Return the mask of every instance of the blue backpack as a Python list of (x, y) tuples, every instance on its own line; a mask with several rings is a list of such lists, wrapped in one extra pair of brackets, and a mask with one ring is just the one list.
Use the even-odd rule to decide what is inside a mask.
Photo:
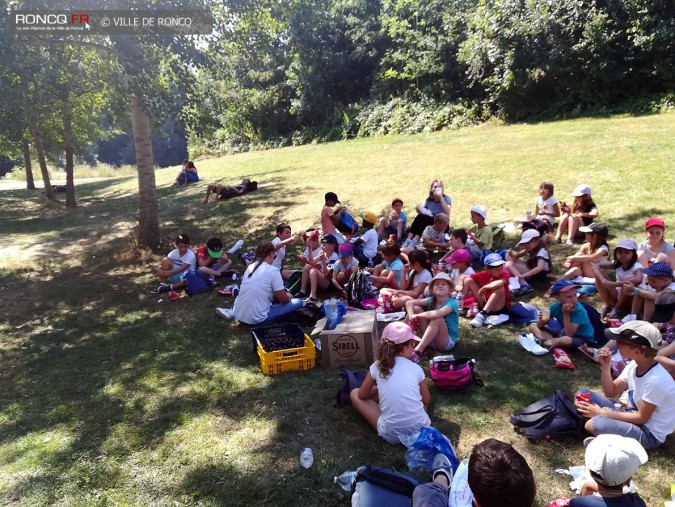
[(190, 296), (209, 291), (211, 288), (208, 283), (208, 277), (200, 271), (193, 269), (188, 269), (184, 277), (185, 287), (186, 293)]
[(354, 217), (349, 214), (345, 209), (340, 218), (340, 222), (335, 227), (342, 233), (351, 235), (355, 234), (358, 229), (358, 224)]
[(588, 316), (591, 324), (594, 330), (594, 343), (591, 345), (596, 348), (602, 346), (606, 343), (607, 339), (605, 336), (605, 331), (606, 327), (602, 321), (600, 313), (592, 306), (582, 302), (579, 302), (586, 310)]

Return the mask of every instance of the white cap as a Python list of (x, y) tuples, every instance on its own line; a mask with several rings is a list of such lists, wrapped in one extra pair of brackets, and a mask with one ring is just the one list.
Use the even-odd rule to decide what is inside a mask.
[(471, 209), (470, 211), (478, 214), (482, 216), (485, 221), (487, 218), (487, 211), (485, 207), (481, 205), (474, 205)]
[(573, 196), (578, 197), (584, 195), (591, 195), (591, 187), (585, 184), (581, 184), (576, 187), (572, 193)]
[(583, 442), (587, 445), (585, 452), (585, 463), (587, 468), (595, 474), (594, 478), (598, 483), (608, 486), (618, 486), (626, 483), (635, 473), (640, 465), (646, 463), (648, 459), (647, 453), (641, 444), (635, 439), (613, 434), (603, 434), (596, 437), (587, 439)]
[(540, 233), (535, 229), (527, 229), (522, 233), (521, 238), (517, 245), (519, 245), (527, 243), (533, 239), (541, 237)]

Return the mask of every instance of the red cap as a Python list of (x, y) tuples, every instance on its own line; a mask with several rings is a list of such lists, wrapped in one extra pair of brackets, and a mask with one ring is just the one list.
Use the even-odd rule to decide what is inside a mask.
[(647, 229), (653, 226), (657, 226), (665, 229), (666, 225), (665, 226), (665, 222), (663, 219), (656, 217), (652, 217), (654, 218), (651, 218), (646, 222), (645, 229)]

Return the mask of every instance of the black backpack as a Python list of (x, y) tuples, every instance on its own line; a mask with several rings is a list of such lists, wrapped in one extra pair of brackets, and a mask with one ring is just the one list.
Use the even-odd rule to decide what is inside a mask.
[(360, 309), (366, 309), (362, 303), (363, 300), (374, 297), (375, 292), (372, 286), (371, 275), (366, 269), (362, 270), (358, 270), (352, 273), (346, 287), (348, 305)]
[(339, 368), (338, 374), (342, 379), (342, 385), (338, 391), (336, 399), (338, 406), (351, 406), (350, 394), (352, 390), (360, 387), (367, 376), (367, 372), (361, 371), (354, 371), (344, 368)]
[(314, 326), (319, 320), (325, 316), (322, 310), (316, 306), (311, 304), (307, 304), (293, 313), (293, 318), (298, 325), (305, 326)]
[(566, 437), (579, 435), (584, 429), (585, 420), (578, 412), (572, 401), (562, 390), (556, 390), (554, 394), (542, 400), (536, 402), (511, 415), (510, 420), (516, 432), (532, 440), (558, 440)]
[(413, 476), (374, 466), (366, 466), (358, 470), (352, 485), (352, 495), (357, 491), (358, 495), (352, 498), (352, 507), (410, 507), (414, 488), (422, 483)]
[(537, 230), (540, 234), (541, 238), (545, 238), (551, 231), (551, 227), (548, 221), (539, 219), (533, 219), (533, 220), (522, 222), (522, 230), (523, 232), (529, 229)]
[(605, 336), (606, 325), (602, 322), (600, 313), (592, 306), (582, 302), (579, 302), (586, 310), (591, 324), (594, 330), (594, 343), (590, 345), (595, 348), (598, 348), (602, 346), (607, 342), (607, 338)]

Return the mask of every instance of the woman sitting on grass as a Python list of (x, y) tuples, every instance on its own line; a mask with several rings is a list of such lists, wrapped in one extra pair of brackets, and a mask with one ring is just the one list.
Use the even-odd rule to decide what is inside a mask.
[(352, 390), (350, 394), (352, 405), (378, 433), (383, 439), (392, 444), (397, 444), (423, 427), (428, 427), (431, 423), (426, 411), (430, 396), (423, 369), (410, 360), (415, 346), (418, 340), (408, 325), (401, 322), (394, 322), (385, 327), (377, 347), (376, 360), (370, 367), (367, 375), (360, 388)]

